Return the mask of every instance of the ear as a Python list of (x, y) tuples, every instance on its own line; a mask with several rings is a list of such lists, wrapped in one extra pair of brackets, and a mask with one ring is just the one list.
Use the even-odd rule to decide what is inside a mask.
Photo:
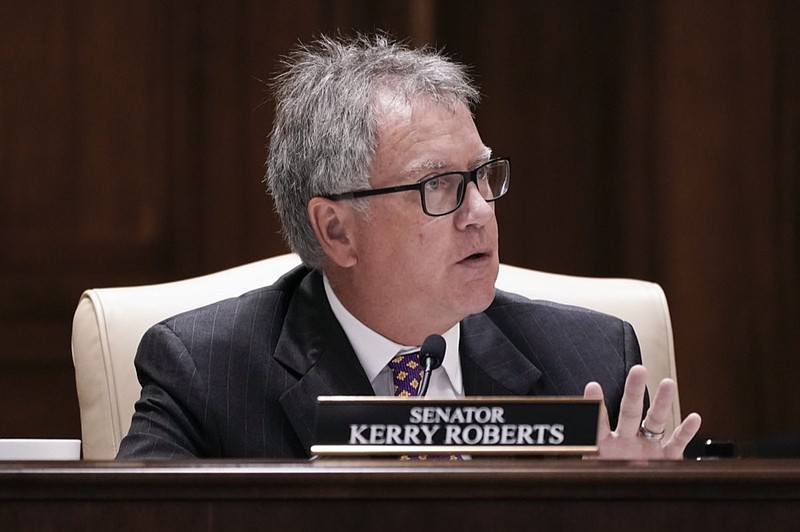
[(317, 239), (329, 260), (341, 267), (349, 267), (357, 263), (357, 255), (353, 245), (352, 230), (355, 221), (353, 212), (349, 205), (320, 197), (313, 197), (307, 205), (307, 213)]

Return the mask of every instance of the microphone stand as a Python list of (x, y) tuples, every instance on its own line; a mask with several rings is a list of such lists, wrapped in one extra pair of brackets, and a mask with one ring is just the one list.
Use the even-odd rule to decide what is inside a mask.
[(434, 357), (430, 356), (426, 356), (424, 359), (424, 366), (420, 388), (419, 396), (424, 397), (427, 393), (433, 368)]

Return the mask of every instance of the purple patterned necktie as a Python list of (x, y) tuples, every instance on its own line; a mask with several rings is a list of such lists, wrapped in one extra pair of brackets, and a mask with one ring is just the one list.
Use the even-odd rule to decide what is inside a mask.
[[(422, 365), (419, 359), (419, 352), (405, 353), (407, 354), (398, 355), (389, 362), (389, 366), (392, 372), (394, 387), (394, 395), (400, 397), (414, 397), (418, 395), (422, 377), (423, 370)], [(402, 455), (400, 460), (444, 460), (461, 461), (463, 458), (459, 455)]]
[(401, 355), (398, 355), (389, 362), (389, 366), (392, 372), (394, 387), (394, 395), (401, 397), (417, 396), (422, 377), (422, 366), (419, 357), (419, 352), (412, 352)]

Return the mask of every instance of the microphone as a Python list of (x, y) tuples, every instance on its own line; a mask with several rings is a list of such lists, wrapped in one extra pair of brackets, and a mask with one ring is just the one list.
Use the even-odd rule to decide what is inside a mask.
[(420, 348), (420, 360), (424, 367), (423, 372), (422, 379), (418, 396), (425, 396), (427, 392), (432, 371), (441, 366), (446, 350), (446, 343), (443, 337), (437, 334), (432, 334), (427, 337)]

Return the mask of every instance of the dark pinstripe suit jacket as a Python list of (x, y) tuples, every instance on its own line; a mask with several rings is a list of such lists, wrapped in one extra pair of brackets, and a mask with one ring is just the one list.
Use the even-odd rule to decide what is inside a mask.
[[(121, 444), (118, 458), (158, 458), (203, 457), (272, 458), (307, 457), (312, 437), (317, 395), (373, 395), (373, 390), (353, 350), (327, 302), (320, 273), (300, 267), (284, 275), (276, 284), (170, 318), (152, 327), (142, 339), (135, 362), (142, 389), (129, 432)], [(485, 312), (467, 317), (462, 323), (460, 351), (465, 392), (469, 395), (581, 395), (585, 384), (594, 379), (602, 384), (613, 425), (617, 416), (625, 377), (631, 366), (640, 362), (639, 344), (630, 325), (616, 318), (583, 309), (538, 301), (498, 291), (494, 302)]]

